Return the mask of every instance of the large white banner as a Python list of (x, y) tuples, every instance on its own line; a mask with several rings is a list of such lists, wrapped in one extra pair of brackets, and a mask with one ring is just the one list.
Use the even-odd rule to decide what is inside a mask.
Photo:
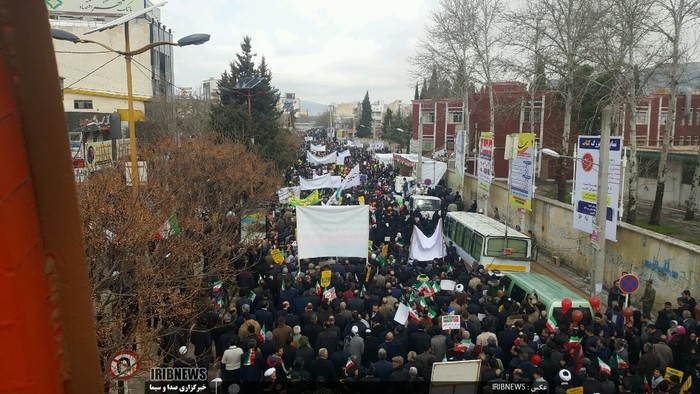
[(331, 257), (355, 257), (366, 258), (368, 254), (369, 226), (369, 205), (353, 205), (351, 206), (300, 206), (296, 208), (297, 220), (297, 236), (298, 258)]
[[(331, 176), (331, 184), (333, 188), (335, 188), (339, 187), (342, 183), (342, 176)], [(326, 175), (316, 175), (314, 172), (313, 177), (313, 179), (317, 179), (322, 177)]]
[(334, 152), (326, 156), (322, 157), (318, 157), (314, 156), (311, 152), (307, 151), (307, 161), (311, 164), (333, 164), (336, 162), (337, 152), (334, 151)]
[(440, 219), (436, 228), (432, 236), (428, 237), (419, 230), (417, 226), (414, 226), (413, 234), (412, 234), (409, 252), (409, 258), (420, 261), (429, 261), (435, 258), (440, 258), (446, 256), (446, 250), (443, 235), (442, 219)]
[(477, 174), (478, 182), (478, 193), (483, 196), (488, 197), (489, 195), (489, 190), (493, 175), (493, 166), (492, 162), (493, 154), (493, 144), (494, 138), (493, 133), (487, 132), (483, 132), (479, 141), (478, 176)]
[(337, 165), (344, 165), (345, 163), (345, 158), (351, 156), (351, 154), (349, 150), (345, 150), (345, 151), (337, 153), (337, 157), (336, 162)]
[(313, 143), (311, 144), (310, 145), (310, 151), (313, 152), (325, 152), (326, 150), (326, 146), (324, 145), (314, 145)]
[(311, 190), (329, 188), (334, 188), (332, 182), (331, 174), (329, 173), (313, 179), (306, 179), (299, 176), (299, 183), (301, 190)]
[[(573, 227), (577, 229), (591, 234), (594, 230), (597, 202), (598, 178), (601, 136), (579, 136), (578, 143), (575, 175), (574, 196), (574, 210)], [(620, 196), (621, 163), (622, 159), (622, 137), (611, 137), (608, 168), (608, 182), (606, 218), (606, 239), (616, 242), (617, 213)]]
[(455, 145), (454, 149), (455, 157), (455, 168), (457, 172), (458, 176), (460, 180), (459, 184), (463, 183), (464, 174), (465, 170), (464, 162), (465, 150), (465, 141), (466, 133), (463, 129), (457, 132), (455, 138)]

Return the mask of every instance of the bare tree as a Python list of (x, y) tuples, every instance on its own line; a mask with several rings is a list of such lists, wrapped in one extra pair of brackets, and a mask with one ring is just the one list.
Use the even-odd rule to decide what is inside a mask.
[(661, 22), (652, 22), (652, 29), (665, 38), (670, 47), (670, 64), (668, 68), (670, 94), (666, 119), (666, 125), (663, 132), (655, 197), (650, 217), (649, 224), (656, 225), (660, 224), (661, 213), (668, 169), (668, 153), (671, 143), (671, 138), (675, 133), (677, 118), (676, 114), (677, 108), (677, 99), (679, 83), (683, 70), (683, 61), (690, 49), (686, 37), (689, 25), (695, 22), (700, 14), (700, 0), (663, 0), (655, 3), (655, 11), (665, 17)]
[[(564, 121), (561, 142), (563, 156), (568, 156), (570, 148), (570, 139), (572, 124), (572, 115), (575, 99), (575, 75), (581, 64), (585, 62), (585, 49), (599, 27), (605, 8), (600, 2), (582, 0), (542, 0), (538, 3), (541, 8), (542, 20), (527, 20), (527, 16), (519, 19), (532, 31), (541, 31), (544, 43), (543, 47), (544, 59), (547, 68), (561, 78), (559, 82), (559, 89), (564, 100)], [(566, 201), (566, 185), (567, 159), (560, 157), (557, 175), (557, 181), (558, 185), (557, 196), (560, 201)], [(523, 8), (520, 12), (526, 15), (531, 11)]]
[(688, 200), (686, 203), (686, 212), (684, 218), (686, 220), (693, 220), (695, 211), (698, 192), (698, 188), (700, 183), (700, 147), (697, 151), (696, 162), (693, 177), (691, 183), (691, 188), (689, 194)]

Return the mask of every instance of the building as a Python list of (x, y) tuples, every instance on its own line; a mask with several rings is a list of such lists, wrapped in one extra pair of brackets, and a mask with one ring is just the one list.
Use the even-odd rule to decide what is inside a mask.
[(399, 114), (399, 112), (402, 116), (406, 116), (411, 114), (412, 108), (411, 104), (406, 104), (405, 102), (404, 104), (402, 100), (394, 100), (394, 101), (390, 103), (389, 103), (386, 108), (391, 110), (393, 114)]
[[(103, 119), (117, 113), (121, 124), (111, 124), (109, 134), (102, 137), (112, 139), (128, 135), (127, 127), (128, 117), (126, 69), (124, 59), (98, 45), (86, 43), (75, 44), (69, 41), (53, 40), (58, 68), (63, 86), (63, 99), (68, 130), (74, 130), (89, 122)], [(150, 1), (134, 0), (127, 5), (123, 2), (107, 1), (100, 4), (77, 0), (46, 1), (51, 28), (66, 31), (84, 39), (102, 43), (116, 50), (125, 50), (124, 26), (120, 26), (87, 35), (85, 33), (120, 17), (152, 5)], [(135, 56), (132, 61), (132, 72), (135, 119), (142, 120), (146, 111), (146, 103), (158, 96), (174, 96), (172, 46), (162, 45)], [(156, 41), (173, 41), (172, 33), (160, 20), (160, 14), (157, 8), (153, 12), (129, 21), (130, 48), (134, 50)]]
[[(372, 114), (371, 113), (372, 122), (372, 127), (374, 133), (377, 129), (381, 129), (384, 117), (386, 111), (386, 107), (383, 100), (378, 100), (371, 103), (371, 108)], [(360, 107), (361, 109), (361, 102)]]
[[(499, 107), (496, 107), (494, 145), (494, 173), (497, 178), (508, 178), (508, 163), (503, 158), (506, 135), (519, 132), (535, 132), (538, 148), (545, 147), (561, 151), (560, 137), (562, 127), (560, 111), (554, 104), (554, 92), (537, 92), (534, 100), (531, 104), (525, 84), (510, 82), (493, 83), (494, 94)], [(433, 100), (412, 100), (412, 146), (411, 151), (417, 151), (418, 129), (423, 126), (423, 141), (422, 148), (423, 154), (429, 156), (438, 151), (444, 150), (449, 154), (454, 152), (455, 131), (464, 130), (464, 116), (465, 110), (462, 99), (445, 99)], [(468, 171), (474, 173), (474, 159), (480, 133), (489, 131), (489, 95), (487, 91), (473, 93), (469, 94), (469, 148), (465, 151), (469, 152)], [(555, 174), (556, 160), (548, 160), (543, 163), (539, 176), (543, 178), (553, 178)], [(572, 135), (571, 152), (576, 138)]]
[(220, 96), (219, 89), (218, 85), (221, 80), (213, 77), (203, 81), (202, 88), (202, 93), (203, 99), (215, 102), (220, 102)]
[(296, 98), (294, 93), (285, 93), (284, 95), (280, 95), (278, 101), (276, 105), (278, 110), (282, 112), (281, 118), (284, 126), (290, 130), (295, 129), (295, 120), (299, 113), (301, 109), (301, 100)]

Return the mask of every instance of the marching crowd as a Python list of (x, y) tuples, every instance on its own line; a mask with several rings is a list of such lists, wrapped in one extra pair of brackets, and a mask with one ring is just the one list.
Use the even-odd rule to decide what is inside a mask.
[[(285, 175), (288, 186), (299, 177), (312, 178), (313, 171), (341, 175), (357, 164), (367, 177), (362, 185), (343, 191), (341, 204), (358, 204), (360, 195), (371, 210), (369, 258), (296, 259), (295, 208), (277, 205), (269, 212), (270, 231), (250, 260), (258, 263), (238, 274), (235, 294), (215, 322), (204, 320), (191, 331), (189, 340), (195, 347), (191, 356), (185, 346), (175, 346), (173, 365), (210, 367), (214, 363), (219, 366), (224, 389), (230, 392), (362, 392), (373, 384), (383, 384), (397, 392), (426, 392), (435, 362), (481, 359), (478, 392), (492, 392), (493, 383), (525, 382), (537, 393), (566, 393), (568, 389), (582, 387), (582, 393), (679, 393), (689, 378), (693, 382), (685, 392), (700, 393), (700, 317), (690, 290), (660, 311), (652, 311), (649, 300), (629, 319), (622, 314), (624, 300), (613, 289), (605, 309), (596, 313), (593, 319), (574, 324), (570, 312), (560, 319), (553, 331), (542, 306), (511, 298), (498, 287), (498, 279), (479, 265), (465, 266), (450, 243), (446, 257), (429, 261), (410, 261), (408, 250), (414, 225), (428, 236), (434, 231), (438, 220), (452, 203), (460, 210), (476, 210), (475, 203), (466, 207), (458, 193), (439, 186), (429, 192), (443, 200), (443, 210), (431, 216), (407, 209), (392, 188), (400, 170), (377, 162), (368, 152), (353, 148), (344, 165), (313, 166), (300, 159)], [(459, 329), (441, 329), (441, 315), (460, 315)], [(401, 303), (410, 309), (409, 318), (400, 323), (394, 319)], [(447, 278), (459, 284), (452, 290), (442, 290), (438, 284)], [(285, 261), (277, 264), (270, 251), (279, 248)], [(330, 271), (330, 286), (321, 287), (323, 271)], [(327, 142), (329, 152), (335, 149), (333, 142)]]

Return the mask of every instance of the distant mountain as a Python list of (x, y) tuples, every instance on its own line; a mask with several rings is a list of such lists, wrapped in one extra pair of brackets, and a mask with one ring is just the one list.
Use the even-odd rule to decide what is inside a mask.
[(328, 111), (328, 105), (314, 102), (310, 101), (306, 101), (302, 100), (301, 105), (302, 113), (308, 110), (309, 116), (318, 116), (324, 112)]

